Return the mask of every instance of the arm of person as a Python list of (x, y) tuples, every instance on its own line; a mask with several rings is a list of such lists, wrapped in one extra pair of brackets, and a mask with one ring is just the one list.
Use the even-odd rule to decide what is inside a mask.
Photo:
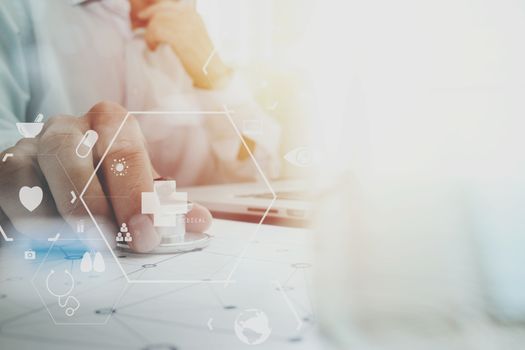
[[(215, 160), (215, 167), (204, 182), (218, 182), (252, 180), (257, 177), (258, 169), (250, 158), (254, 157), (263, 172), (269, 177), (276, 177), (279, 172), (280, 162), (279, 157), (280, 129), (277, 123), (260, 108), (251, 95), (248, 88), (236, 74), (224, 64), (215, 50), (200, 16), (190, 4), (182, 2), (160, 2), (139, 12), (135, 17), (142, 21), (141, 25), (146, 28), (145, 38), (150, 49), (154, 50), (161, 44), (168, 44), (179, 58), (186, 71), (193, 81), (194, 91), (203, 110), (222, 111), (229, 110), (224, 119), (206, 115), (204, 124), (207, 130), (212, 152)], [(248, 124), (256, 128), (250, 132), (245, 130)], [(236, 128), (231, 126), (232, 121)]]
[[(154, 173), (138, 122), (131, 116), (121, 125), (128, 112), (122, 107), (110, 102), (102, 102), (95, 105), (83, 116), (55, 116), (47, 120), (41, 132), (33, 138), (21, 138), (16, 129), (16, 122), (34, 119), (32, 105), (38, 102), (38, 94), (33, 93), (38, 83), (39, 72), (32, 71), (34, 57), (30, 54), (37, 49), (26, 1), (0, 1), (0, 147), (0, 161), (8, 154), (15, 154), (4, 164), (0, 163), (0, 224), (8, 223), (15, 231), (36, 239), (41, 239), (57, 232), (53, 222), (62, 227), (61, 218), (73, 228), (79, 218), (89, 221), (83, 206), (71, 202), (71, 190), (81, 191), (89, 181), (88, 187), (84, 190), (85, 200), (103, 233), (108, 235), (109, 242), (115, 242), (116, 223), (127, 222), (133, 237), (130, 248), (137, 252), (147, 252), (159, 245), (160, 237), (153, 226), (151, 217), (141, 213), (141, 193), (153, 191)], [(195, 205), (187, 219), (198, 218), (188, 224), (188, 229), (194, 232), (206, 231), (211, 222), (211, 216), (203, 206)], [(88, 130), (95, 131), (99, 136), (95, 145), (85, 157), (77, 157), (76, 148)], [(42, 194), (41, 203), (30, 209), (21, 201), (20, 190), (26, 186), (39, 189)], [(125, 158), (130, 169), (125, 177), (116, 177), (112, 170), (112, 159)], [(88, 225), (85, 233), (95, 231), (94, 226)], [(48, 160), (54, 157), (61, 165)], [(117, 128), (121, 132), (115, 137)], [(117, 198), (127, 198), (123, 202)]]
[[(262, 110), (249, 91), (249, 89), (244, 82), (238, 75), (234, 75), (224, 87), (215, 90), (195, 89), (203, 110), (219, 110), (227, 111), (227, 118), (219, 118), (211, 116), (205, 119), (205, 125), (208, 131), (214, 155), (219, 161), (218, 177), (234, 181), (255, 180), (259, 171), (251, 158), (255, 159), (262, 172), (269, 178), (275, 178), (279, 175), (280, 169), (279, 151), (281, 130), (277, 122)], [(232, 128), (232, 122), (236, 126)]]
[[(19, 232), (36, 239), (55, 234), (57, 228), (53, 223), (62, 217), (72, 228), (81, 219), (90, 222), (84, 207), (70, 201), (72, 189), (80, 190), (90, 183), (83, 191), (83, 201), (97, 221), (97, 225), (110, 243), (115, 242), (116, 224), (127, 223), (132, 237), (130, 248), (136, 252), (149, 252), (157, 246), (162, 239), (154, 227), (152, 217), (142, 213), (141, 202), (142, 193), (153, 191), (154, 180), (157, 176), (151, 164), (142, 132), (136, 119), (122, 107), (114, 103), (102, 102), (96, 104), (82, 117), (64, 115), (54, 116), (47, 121), (41, 133), (34, 138), (24, 138), (0, 154), (0, 160), (7, 152), (17, 155), (0, 167), (0, 208), (6, 219)], [(193, 210), (188, 214), (188, 231), (201, 232), (207, 229), (211, 223), (211, 215), (204, 207), (194, 204)], [(29, 210), (19, 198), (19, 191), (24, 185), (40, 189), (43, 200), (35, 207)], [(84, 157), (77, 156), (76, 147), (88, 130), (96, 132), (99, 138)], [(115, 173), (114, 159), (125, 159), (127, 166), (125, 176)], [(86, 224), (86, 237), (99, 234), (94, 225)], [(61, 166), (50, 160), (50, 154), (57, 158)]]

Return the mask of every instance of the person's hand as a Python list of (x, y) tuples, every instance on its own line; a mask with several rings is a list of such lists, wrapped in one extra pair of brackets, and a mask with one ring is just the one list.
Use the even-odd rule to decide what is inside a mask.
[[(196, 87), (208, 89), (219, 88), (227, 83), (232, 72), (222, 61), (216, 53), (212, 55), (214, 48), (201, 17), (190, 3), (186, 2), (162, 1), (154, 1), (155, 3), (147, 7), (138, 7), (132, 11), (132, 22), (134, 26), (143, 26), (146, 30), (145, 39), (150, 49), (154, 50), (161, 44), (167, 44), (172, 48), (181, 61), (185, 69), (191, 77)], [(206, 73), (202, 70), (211, 55), (211, 59), (206, 66)]]
[[(28, 235), (45, 234), (51, 237), (57, 232), (45, 226), (46, 220), (62, 217), (71, 227), (75, 227), (79, 218), (84, 218), (87, 226), (91, 220), (86, 215), (84, 207), (79, 203), (72, 204), (70, 191), (81, 192), (93, 175), (92, 181), (83, 196), (84, 200), (110, 242), (115, 242), (115, 236), (121, 223), (127, 223), (132, 237), (130, 248), (137, 252), (148, 252), (160, 244), (160, 237), (154, 228), (150, 216), (141, 214), (141, 193), (153, 191), (153, 182), (156, 175), (151, 165), (143, 137), (137, 121), (130, 115), (124, 124), (122, 123), (127, 113), (125, 109), (116, 104), (104, 102), (96, 105), (83, 117), (61, 116), (55, 117), (46, 122), (39, 136), (33, 139), (22, 139), (13, 147), (2, 152), (0, 159), (7, 153), (15, 155), (0, 166), (0, 217), (4, 216), (17, 231)], [(33, 187), (38, 185), (43, 191), (43, 202), (31, 213), (19, 200), (19, 190), (25, 186)], [(202, 232), (209, 226), (211, 217), (206, 208), (197, 205), (188, 215), (188, 223), (188, 230)], [(87, 130), (95, 130), (100, 137), (87, 158), (79, 158), (76, 153), (77, 146)], [(124, 159), (128, 167), (124, 176), (117, 176), (113, 167), (115, 159)], [(120, 133), (113, 139), (120, 126)], [(103, 157), (100, 168), (96, 168)], [(111, 143), (111, 148), (105, 153)]]

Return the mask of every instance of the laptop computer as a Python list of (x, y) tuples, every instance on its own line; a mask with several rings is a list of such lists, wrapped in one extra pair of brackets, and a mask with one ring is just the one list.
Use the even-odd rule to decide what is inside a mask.
[(215, 218), (233, 220), (237, 220), (253, 222), (259, 222), (266, 212), (264, 223), (268, 224), (303, 227), (308, 225), (311, 214), (310, 203), (312, 196), (308, 191), (307, 180), (292, 179), (290, 180), (279, 180), (270, 182), (271, 190), (264, 182), (250, 183), (242, 183), (219, 185), (187, 187), (180, 190), (187, 192), (190, 200), (205, 206), (210, 210)]

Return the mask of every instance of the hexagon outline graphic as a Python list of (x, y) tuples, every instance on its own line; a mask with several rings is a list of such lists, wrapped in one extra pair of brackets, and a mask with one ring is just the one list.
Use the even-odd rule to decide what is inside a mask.
[[(259, 232), (261, 226), (276, 201), (277, 196), (271, 185), (242, 136), (231, 115), (234, 111), (229, 110), (227, 106), (223, 105), (224, 110), (220, 111), (129, 111), (126, 115), (113, 136), (108, 146), (87, 182), (79, 197), (95, 226), (97, 230), (107, 246), (126, 279), (128, 283), (141, 284), (176, 283), (182, 283), (193, 284), (197, 283), (220, 284), (224, 284), (226, 288), (230, 283), (235, 283), (232, 277), (236, 271), (247, 251), (250, 245), (255, 239)], [(222, 115), (226, 116), (254, 164), (258, 173), (260, 174), (266, 186), (272, 194), (272, 198), (269, 205), (258, 223), (253, 233), (243, 249), (235, 259), (234, 265), (227, 278), (219, 280), (208, 279), (188, 280), (140, 280), (130, 279), (97, 222), (84, 199), (84, 195), (95, 177), (98, 171), (130, 115), (186, 115), (191, 114)]]
[[(33, 288), (36, 292), (45, 308), (48, 313), (56, 326), (101, 326), (106, 325), (113, 314), (113, 312), (109, 313), (106, 317), (103, 322), (83, 322), (75, 323), (57, 322), (54, 317), (52, 312), (49, 309), (46, 303), (39, 290), (35, 284), (35, 280), (46, 260), (53, 248), (57, 241), (52, 241), (52, 243), (38, 267), (30, 281)], [(115, 310), (115, 306), (119, 303), (127, 289), (127, 285), (125, 285), (120, 294), (112, 305), (110, 309)]]
[[(74, 189), (70, 192), (73, 192), (78, 195), (78, 190), (75, 185), (66, 169), (63, 164), (57, 153), (18, 153), (18, 156), (22, 155), (25, 156), (32, 156), (34, 157), (39, 156), (53, 158), (56, 160), (57, 165), (59, 165), (66, 177), (69, 185)], [(56, 232), (58, 236), (43, 238), (42, 240), (47, 240), (48, 242), (52, 242), (60, 237), (60, 234), (64, 227), (68, 225), (66, 221), (64, 224), (60, 226)], [(1, 226), (0, 228), (1, 234), (3, 238), (6, 242), (11, 242), (16, 239), (7, 237), (6, 233)], [(75, 206), (68, 211), (68, 215), (76, 209), (77, 204), (75, 204), (76, 199), (75, 201), (69, 202)], [(35, 240), (39, 240), (41, 239), (33, 239)], [(60, 148), (64, 146), (60, 146)]]

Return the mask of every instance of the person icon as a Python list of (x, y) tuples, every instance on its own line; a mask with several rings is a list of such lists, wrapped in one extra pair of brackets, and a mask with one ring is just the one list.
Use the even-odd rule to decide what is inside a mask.
[[(121, 224), (120, 230), (117, 234), (116, 239), (117, 242), (122, 242), (127, 241), (125, 242), (131, 241), (131, 239), (129, 240), (127, 239), (130, 234), (126, 224), (124, 223)], [(126, 237), (123, 236), (125, 235)]]
[(130, 232), (127, 232), (125, 238), (124, 237), (125, 242), (132, 242), (132, 238)]
[(124, 238), (121, 232), (118, 232), (116, 239), (117, 242), (123, 242), (124, 240)]

